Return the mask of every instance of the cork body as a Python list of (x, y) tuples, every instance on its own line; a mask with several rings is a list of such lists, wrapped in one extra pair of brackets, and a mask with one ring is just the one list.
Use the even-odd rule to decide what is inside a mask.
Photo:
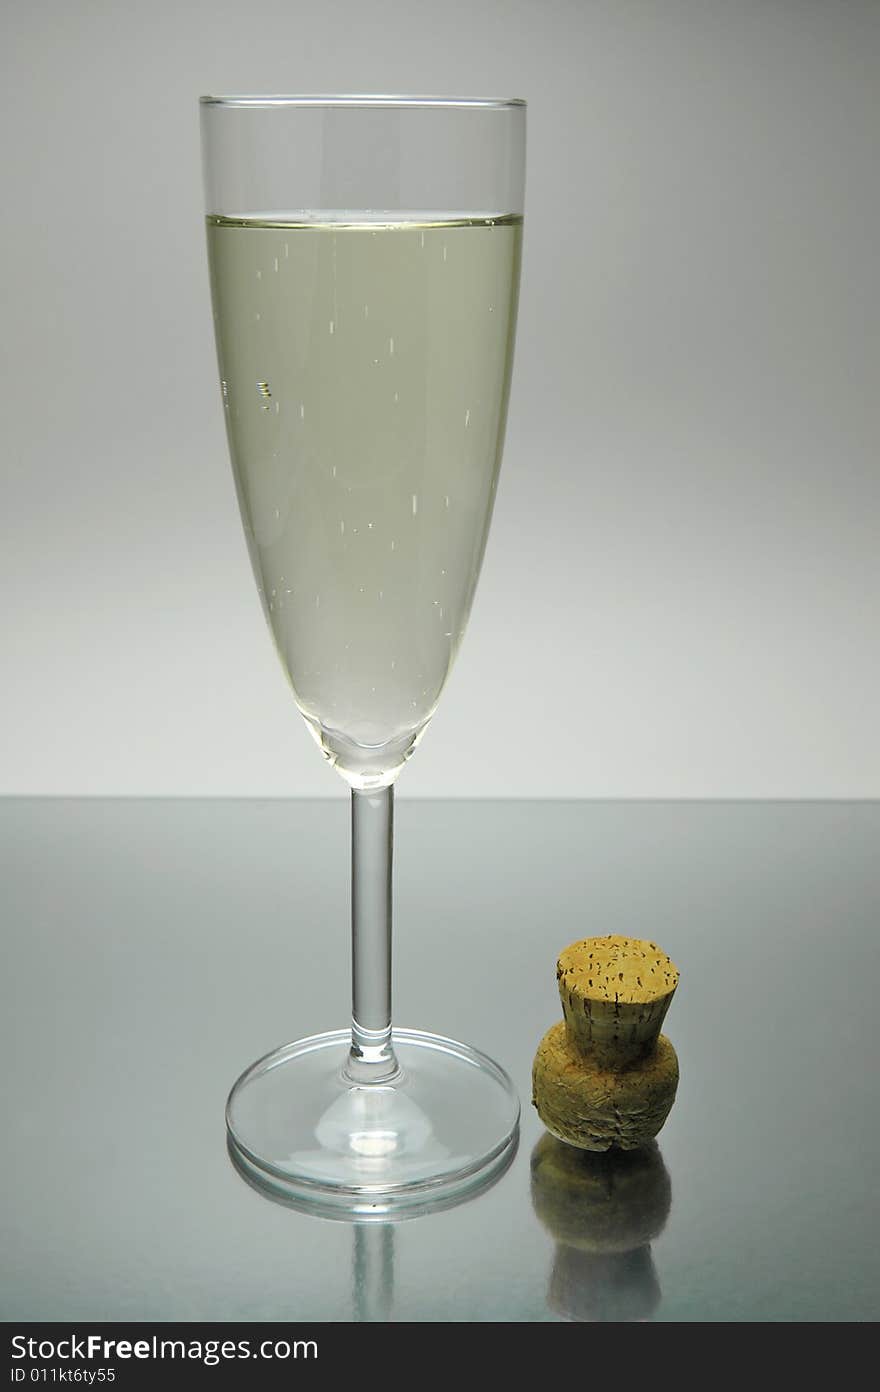
[(564, 1017), (545, 1034), (538, 1047), (533, 1066), (533, 1103), (548, 1130), (561, 1140), (586, 1151), (633, 1150), (651, 1140), (662, 1127), (674, 1102), (679, 1076), (677, 1056), (669, 1040), (658, 1033), (679, 980), (679, 972), (667, 955), (652, 942), (613, 935), (574, 942), (559, 955), (556, 978)]
[(586, 1060), (568, 1034), (564, 1020), (549, 1029), (538, 1046), (533, 1068), (533, 1101), (547, 1130), (566, 1143), (590, 1151), (604, 1151), (614, 1147), (624, 1150), (634, 1149), (655, 1137), (662, 1128), (674, 1101), (679, 1075), (677, 1057), (670, 1041), (661, 1035), (649, 1052), (622, 1068)]

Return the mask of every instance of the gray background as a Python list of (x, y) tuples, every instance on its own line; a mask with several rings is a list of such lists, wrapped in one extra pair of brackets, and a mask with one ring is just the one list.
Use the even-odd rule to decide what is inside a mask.
[(872, 0), (473, 0), (235, 0), (37, 0), (7, 4), (2, 17), (2, 485), (0, 587), (4, 600), (0, 790), (8, 792), (243, 793), (341, 796), (296, 717), (261, 620), (233, 500), (215, 374), (204, 254), (196, 102), (200, 91), (411, 91), (522, 95), (531, 100), (527, 243), (516, 375), (502, 488), (471, 630), (436, 722), (406, 778), (407, 795), (872, 796), (880, 790), (876, 600), (878, 573), (878, 188), (876, 154), (880, 6)]

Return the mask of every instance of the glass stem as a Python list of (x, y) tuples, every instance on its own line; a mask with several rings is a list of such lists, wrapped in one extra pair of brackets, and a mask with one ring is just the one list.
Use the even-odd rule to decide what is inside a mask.
[(387, 1083), (399, 1072), (391, 1040), (393, 786), (366, 791), (352, 790), (352, 1042), (346, 1071), (349, 1079), (359, 1084)]

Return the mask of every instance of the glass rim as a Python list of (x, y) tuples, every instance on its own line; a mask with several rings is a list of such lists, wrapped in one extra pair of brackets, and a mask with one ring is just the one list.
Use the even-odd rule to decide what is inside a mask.
[(455, 108), (504, 109), (524, 108), (527, 104), (523, 98), (485, 98), (350, 94), (328, 95), (261, 95), (232, 94), (228, 95), (201, 95), (199, 105), (256, 108), (293, 107), (418, 108)]

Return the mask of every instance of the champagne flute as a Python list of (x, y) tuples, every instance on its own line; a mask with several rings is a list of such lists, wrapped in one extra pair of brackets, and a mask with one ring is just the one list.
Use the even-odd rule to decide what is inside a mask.
[(467, 1193), (508, 1162), (518, 1139), (519, 1103), (508, 1075), (483, 1053), (445, 1037), (391, 1026), (391, 869), (394, 781), (426, 730), (463, 636), (486, 544), (500, 462), (512, 363), (522, 234), (525, 122), (523, 101), (381, 96), (201, 98), (209, 264), (223, 407), (241, 516), (265, 615), (299, 710), (323, 755), (352, 788), (352, 1021), (350, 1029), (313, 1036), (276, 1049), (243, 1072), (230, 1093), (225, 1118), (238, 1162), (261, 1184), (324, 1211), (375, 1217)]

